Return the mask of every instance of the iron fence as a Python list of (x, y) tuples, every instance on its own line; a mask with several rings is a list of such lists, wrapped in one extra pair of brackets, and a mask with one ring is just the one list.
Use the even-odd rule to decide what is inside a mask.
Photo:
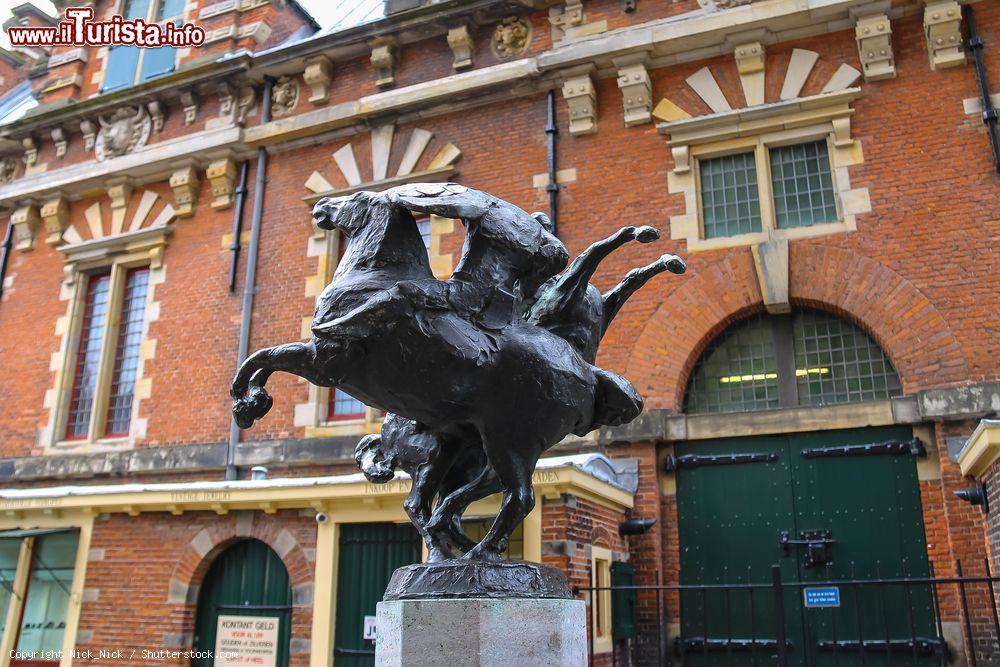
[[(587, 586), (574, 589), (589, 603), (594, 594), (610, 592), (614, 630), (621, 626), (638, 628), (631, 637), (611, 637), (611, 652), (595, 656), (594, 618), (588, 620), (589, 664), (634, 665), (775, 665), (782, 667), (793, 665), (874, 666), (967, 664), (973, 667), (1000, 666), (1000, 617), (996, 601), (1000, 577), (993, 576), (987, 559), (983, 575), (965, 575), (961, 561), (955, 562), (955, 576), (935, 576), (933, 565), (926, 577), (827, 578), (814, 581), (785, 581), (777, 564), (771, 568), (770, 582), (635, 585)], [(655, 623), (618, 622), (624, 608), (622, 594), (636, 597), (645, 596), (645, 608), (655, 607)], [(820, 601), (809, 610), (809, 623), (802, 622), (812, 592)], [(946, 634), (946, 626), (956, 627), (960, 637)], [(680, 611), (674, 620), (668, 615), (668, 606)], [(668, 630), (671, 620), (676, 621), (674, 633)], [(762, 606), (772, 613), (760, 614)]]

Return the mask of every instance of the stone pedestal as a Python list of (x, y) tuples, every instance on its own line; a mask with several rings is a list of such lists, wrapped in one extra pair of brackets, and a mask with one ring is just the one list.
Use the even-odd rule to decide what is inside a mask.
[(587, 643), (584, 600), (578, 599), (471, 598), (456, 599), (393, 600), (377, 604), (376, 666), (381, 667), (526, 667), (540, 665), (551, 667), (580, 667), (587, 664)]
[(563, 573), (554, 567), (520, 561), (485, 562), (461, 560), (405, 566), (395, 571), (388, 586), (384, 599), (377, 607), (376, 664), (381, 667), (509, 667), (544, 665), (550, 667), (580, 667), (587, 662), (586, 607), (584, 601), (572, 597)]

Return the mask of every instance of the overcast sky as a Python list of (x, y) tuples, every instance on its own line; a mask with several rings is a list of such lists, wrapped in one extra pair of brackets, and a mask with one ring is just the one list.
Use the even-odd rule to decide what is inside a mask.
[[(300, 4), (315, 17), (321, 26), (325, 28), (336, 24), (345, 26), (376, 18), (381, 15), (382, 0), (300, 0)], [(0, 0), (0, 22), (5, 21), (10, 15), (11, 8), (22, 4), (27, 0)], [(29, 0), (37, 6), (50, 13), (55, 14), (54, 6), (47, 0)], [(10, 45), (4, 33), (0, 39), (0, 46), (6, 47)]]

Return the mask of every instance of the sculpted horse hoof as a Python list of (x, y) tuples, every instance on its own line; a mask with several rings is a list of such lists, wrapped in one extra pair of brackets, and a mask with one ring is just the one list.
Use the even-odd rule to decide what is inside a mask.
[(245, 396), (234, 399), (233, 408), (234, 419), (241, 429), (247, 429), (256, 421), (268, 413), (273, 404), (273, 399), (265, 389), (252, 387)]
[(635, 239), (640, 243), (648, 243), (660, 239), (660, 231), (654, 227), (650, 226), (642, 226), (642, 227), (637, 228)]
[(683, 260), (675, 255), (667, 254), (661, 256), (660, 260), (669, 272), (679, 275), (685, 273), (687, 267)]

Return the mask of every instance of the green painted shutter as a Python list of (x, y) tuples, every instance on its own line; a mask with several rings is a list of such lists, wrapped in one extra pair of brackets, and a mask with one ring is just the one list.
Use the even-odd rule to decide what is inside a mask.
[[(292, 595), (288, 574), (283, 562), (271, 548), (259, 540), (250, 539), (236, 543), (217, 556), (206, 575), (199, 594), (194, 645), (196, 651), (206, 652), (215, 650), (217, 620), (219, 615), (256, 616), (277, 618), (279, 623), (277, 666), (282, 667), (288, 665)], [(214, 661), (206, 659), (192, 659), (193, 667), (210, 667)]]
[[(614, 640), (629, 639), (636, 637), (636, 590), (613, 590), (611, 599), (612, 621), (612, 636)], [(615, 587), (635, 585), (634, 567), (631, 563), (615, 561), (611, 565), (611, 586)]]
[(382, 598), (391, 575), (399, 567), (421, 561), (421, 552), (419, 535), (411, 524), (374, 523), (370, 524), (345, 524), (340, 527), (339, 556), (337, 579), (337, 601), (335, 623), (335, 662), (337, 667), (374, 665), (374, 644), (363, 639), (364, 617), (376, 615), (376, 605)]

